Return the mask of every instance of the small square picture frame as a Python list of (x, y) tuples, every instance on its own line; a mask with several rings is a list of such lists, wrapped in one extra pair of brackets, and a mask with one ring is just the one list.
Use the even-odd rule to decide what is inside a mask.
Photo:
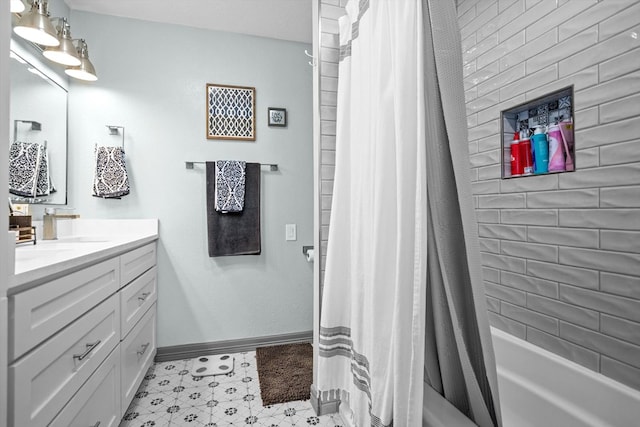
[(287, 127), (287, 112), (285, 108), (268, 107), (268, 126), (273, 127)]

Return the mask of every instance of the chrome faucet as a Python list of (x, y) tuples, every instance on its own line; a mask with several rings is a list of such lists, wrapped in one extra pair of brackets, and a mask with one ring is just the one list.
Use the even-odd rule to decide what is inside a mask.
[(57, 219), (73, 219), (81, 217), (77, 214), (57, 214), (55, 208), (46, 208), (43, 217), (43, 240), (57, 240)]

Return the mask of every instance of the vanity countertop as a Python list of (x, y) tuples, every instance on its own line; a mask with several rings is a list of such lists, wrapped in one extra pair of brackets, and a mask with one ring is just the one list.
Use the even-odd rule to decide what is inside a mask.
[(31, 288), (46, 282), (152, 242), (158, 239), (158, 219), (130, 220), (80, 220), (60, 221), (58, 225), (58, 240), (38, 240), (36, 245), (28, 244), (17, 245), (15, 252), (15, 277), (7, 293), (11, 295)]

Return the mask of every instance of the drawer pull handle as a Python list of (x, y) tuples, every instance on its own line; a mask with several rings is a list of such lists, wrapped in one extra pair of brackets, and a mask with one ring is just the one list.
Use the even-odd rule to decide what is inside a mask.
[(148, 298), (151, 293), (152, 292), (145, 292), (141, 294), (142, 295), (138, 297), (138, 300), (143, 301), (144, 301)]
[(97, 423), (92, 426), (93, 427), (99, 427), (101, 423), (99, 420)]
[(73, 358), (78, 360), (81, 361), (89, 355), (101, 342), (101, 340), (99, 340), (94, 343), (88, 344), (86, 344), (86, 350), (81, 354), (77, 354), (73, 355)]
[(150, 343), (146, 343), (141, 346), (142, 348), (143, 349), (139, 350), (136, 352), (138, 356), (142, 356), (146, 351), (147, 349), (150, 345)]

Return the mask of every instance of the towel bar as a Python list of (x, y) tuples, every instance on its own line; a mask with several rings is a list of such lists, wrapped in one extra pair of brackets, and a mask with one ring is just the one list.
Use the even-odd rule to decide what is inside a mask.
[[(185, 165), (186, 169), (194, 169), (194, 165), (197, 164), (204, 164), (207, 162), (199, 161), (185, 161)], [(278, 164), (258, 163), (262, 166), (268, 166), (270, 167), (270, 171), (278, 171), (279, 169)]]

